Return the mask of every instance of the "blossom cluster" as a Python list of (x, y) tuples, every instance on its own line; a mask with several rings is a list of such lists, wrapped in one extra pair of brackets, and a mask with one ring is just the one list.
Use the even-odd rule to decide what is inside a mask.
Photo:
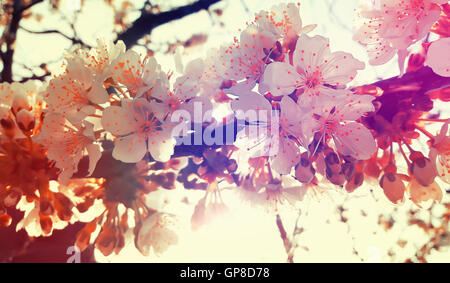
[[(207, 57), (184, 64), (177, 53), (176, 72), (166, 72), (154, 57), (143, 56), (121, 43), (98, 41), (98, 46), (89, 50), (80, 49), (66, 56), (61, 72), (43, 86), (34, 81), (0, 85), (0, 167), (9, 173), (0, 175), (0, 225), (7, 226), (12, 222), (6, 208), (26, 209), (26, 215), (17, 228), (26, 228), (30, 236), (46, 235), (76, 221), (88, 222), (77, 236), (76, 245), (82, 250), (92, 243), (105, 255), (121, 251), (131, 234), (137, 248), (144, 254), (164, 252), (169, 245), (177, 243), (177, 217), (149, 201), (156, 191), (173, 189), (178, 184), (207, 191), (196, 207), (192, 219), (192, 227), (199, 227), (213, 214), (227, 209), (221, 200), (219, 183), (224, 180), (250, 202), (260, 204), (266, 209), (278, 211), (281, 205), (301, 202), (309, 191), (317, 192), (326, 187), (343, 188), (350, 194), (366, 181), (377, 180), (389, 201), (396, 203), (403, 202), (406, 190), (411, 200), (420, 206), (429, 201), (441, 201), (442, 193), (438, 179), (450, 184), (450, 139), (448, 133), (449, 120), (429, 115), (434, 100), (448, 101), (448, 87), (450, 74), (449, 39), (441, 29), (447, 19), (440, 14), (448, 8), (447, 1), (427, 0), (393, 1), (381, 0), (378, 4), (359, 13), (366, 20), (354, 38), (367, 47), (371, 64), (384, 64), (396, 54), (402, 62), (406, 59), (408, 47), (422, 39), (432, 30), (442, 38), (426, 44), (425, 55), (411, 55), (409, 59), (423, 56), (416, 71), (406, 73), (401, 82), (416, 83), (414, 76), (420, 71), (443, 81), (442, 85), (424, 90), (427, 83), (410, 88), (392, 83), (355, 87), (350, 84), (366, 65), (348, 52), (331, 50), (333, 43), (323, 36), (313, 34), (316, 25), (303, 25), (299, 11), (300, 4), (279, 4), (266, 11), (259, 12), (231, 43), (210, 51)], [(237, 131), (230, 144), (207, 145), (201, 140), (188, 145), (179, 142), (191, 138), (190, 126), (196, 124), (203, 133), (205, 126), (213, 125), (217, 136), (220, 128), (229, 126), (203, 117), (198, 120), (199, 105), (203, 114), (220, 104), (228, 104), (234, 113), (228, 121)], [(425, 154), (413, 148), (413, 141), (419, 143), (424, 134), (429, 150)], [(443, 123), (441, 129), (435, 136), (424, 128), (431, 123)], [(406, 164), (406, 172), (399, 172), (401, 157)], [(394, 154), (394, 144), (399, 146)]]

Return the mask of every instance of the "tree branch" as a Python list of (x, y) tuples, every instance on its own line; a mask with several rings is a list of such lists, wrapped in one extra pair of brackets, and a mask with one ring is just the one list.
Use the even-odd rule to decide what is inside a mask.
[(119, 34), (115, 42), (122, 40), (128, 48), (136, 44), (138, 40), (147, 34), (150, 34), (153, 29), (159, 26), (170, 22), (176, 20), (180, 19), (188, 15), (195, 13), (204, 9), (206, 10), (212, 5), (222, 0), (199, 0), (194, 3), (176, 8), (175, 9), (157, 14), (147, 13), (143, 12), (141, 16), (127, 29)]
[(21, 29), (29, 33), (34, 34), (56, 34), (61, 36), (71, 41), (73, 45), (74, 44), (79, 44), (85, 47), (90, 48), (92, 47), (81, 40), (75, 37), (71, 37), (65, 34), (58, 30), (52, 30), (36, 31), (30, 30), (22, 26), (20, 26)]
[(1, 53), (1, 58), (3, 62), (3, 69), (1, 74), (1, 78), (2, 82), (12, 82), (12, 68), (14, 52), (15, 50), (14, 45), (16, 41), (16, 37), (17, 31), (19, 27), (19, 23), (22, 18), (23, 12), (35, 5), (43, 1), (44, 0), (35, 0), (26, 5), (22, 7), (22, 1), (14, 1), (11, 21), (7, 29), (6, 28), (3, 35), (3, 39), (6, 44), (6, 51)]

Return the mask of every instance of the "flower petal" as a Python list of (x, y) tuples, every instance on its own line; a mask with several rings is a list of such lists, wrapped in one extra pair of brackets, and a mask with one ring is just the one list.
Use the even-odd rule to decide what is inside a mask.
[(357, 70), (361, 70), (364, 69), (365, 65), (364, 63), (354, 58), (352, 54), (344, 52), (333, 52), (329, 56), (323, 57), (326, 63), (322, 66), (321, 70), (323, 74), (326, 83), (333, 85), (337, 84), (344, 85), (348, 83), (353, 80), (357, 73)]
[[(278, 147), (278, 152), (270, 159), (271, 168), (280, 174), (290, 174), (292, 169), (300, 160), (300, 150), (298, 146), (290, 139), (286, 137), (279, 137), (278, 141), (273, 142), (275, 147), (277, 142), (279, 142)], [(272, 138), (277, 140), (277, 137)]]
[(147, 146), (144, 138), (140, 137), (136, 134), (132, 134), (124, 137), (120, 137), (116, 139), (114, 148), (112, 154), (112, 156), (116, 159), (126, 163), (135, 163), (141, 160), (145, 155), (147, 151)]
[(129, 107), (125, 106), (120, 107), (118, 106), (110, 106), (104, 110), (101, 122), (104, 129), (110, 132), (114, 135), (119, 136), (128, 134), (134, 130), (135, 122), (133, 119), (133, 115)]
[(344, 125), (338, 126), (333, 135), (336, 147), (339, 152), (345, 155), (349, 155), (355, 158), (360, 160), (364, 160), (369, 159), (372, 154), (376, 151), (377, 147), (376, 143), (370, 131), (366, 127), (361, 124), (355, 122), (351, 122)]
[(267, 66), (266, 70), (265, 70), (263, 79), (264, 85), (268, 87), (273, 95), (278, 96), (291, 94), (296, 88), (296, 86), (302, 79), (293, 66), (287, 63), (275, 62)]
[(428, 50), (426, 61), (426, 65), (430, 66), (436, 74), (446, 77), (450, 77), (450, 38), (443, 38), (433, 42), (430, 46)]

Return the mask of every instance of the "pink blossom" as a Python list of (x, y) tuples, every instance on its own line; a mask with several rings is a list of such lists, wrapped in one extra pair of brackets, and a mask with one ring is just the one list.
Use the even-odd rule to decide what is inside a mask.
[(426, 65), (430, 66), (436, 74), (446, 77), (450, 77), (450, 38), (442, 38), (433, 42), (430, 46), (428, 50), (426, 61)]
[(102, 127), (116, 137), (114, 149), (112, 153), (113, 157), (123, 162), (131, 163), (135, 163), (143, 159), (148, 151), (154, 159), (158, 161), (164, 162), (168, 161), (173, 153), (175, 141), (171, 134), (173, 126), (170, 122), (166, 122), (160, 118), (162, 114), (157, 112), (159, 109), (155, 107), (155, 102), (153, 104), (142, 98), (137, 98), (133, 100), (127, 99), (121, 101), (121, 106), (110, 106), (104, 110), (102, 120)]
[(96, 144), (96, 139), (92, 123), (85, 121), (75, 124), (70, 123), (62, 114), (56, 113), (49, 113), (45, 118), (40, 134), (34, 138), (48, 149), (47, 157), (56, 162), (55, 166), (62, 170), (58, 178), (62, 184), (67, 184), (72, 175), (78, 171), (78, 164), (81, 159), (86, 153), (89, 157), (89, 174), (92, 174), (101, 155), (100, 145)]
[(448, 2), (445, 0), (380, 0), (378, 7), (373, 7), (370, 9), (364, 9), (359, 13), (363, 19), (363, 24), (353, 38), (367, 47), (367, 51), (372, 65), (379, 65), (387, 63), (398, 51), (400, 56), (399, 61), (401, 71), (403, 72), (403, 65), (406, 49), (415, 42), (422, 39), (429, 31), (431, 27), (439, 18), (441, 9), (438, 5)]
[(330, 52), (328, 39), (321, 36), (310, 37), (306, 35), (301, 35), (297, 42), (296, 48), (293, 55), (293, 60), (292, 64), (285, 62), (275, 62), (270, 64), (267, 68), (264, 74), (264, 83), (269, 86), (271, 93), (276, 96), (292, 94), (295, 90), (303, 91), (297, 103), (302, 106), (308, 106), (314, 98), (320, 95), (334, 96), (339, 93), (331, 86), (344, 86), (351, 81), (356, 76), (357, 70), (364, 69), (364, 63), (354, 58), (351, 54), (343, 52)]

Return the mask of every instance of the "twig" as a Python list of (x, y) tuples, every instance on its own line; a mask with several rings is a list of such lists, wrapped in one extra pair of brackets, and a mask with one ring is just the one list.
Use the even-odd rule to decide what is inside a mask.
[(128, 48), (136, 44), (139, 39), (145, 35), (150, 33), (155, 28), (159, 26), (182, 18), (188, 15), (195, 13), (204, 9), (206, 10), (212, 5), (222, 0), (199, 0), (191, 4), (179, 7), (169, 11), (163, 12), (157, 14), (149, 13), (143, 13), (130, 27), (119, 34), (115, 41), (122, 40)]

